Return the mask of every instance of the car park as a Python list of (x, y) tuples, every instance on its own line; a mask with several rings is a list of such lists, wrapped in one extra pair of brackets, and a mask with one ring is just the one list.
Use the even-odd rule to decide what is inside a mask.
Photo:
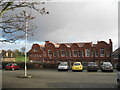
[(119, 88), (120, 86), (120, 71), (118, 71), (117, 74), (117, 82)]
[(58, 66), (58, 71), (66, 70), (67, 72), (69, 69), (68, 62), (60, 62), (60, 64)]
[(83, 64), (82, 66), (81, 62), (74, 62), (72, 67), (72, 71), (83, 71)]
[(98, 69), (98, 64), (97, 66), (96, 62), (89, 62), (87, 67), (87, 71), (97, 71)]
[(8, 63), (5, 67), (6, 70), (17, 70), (18, 69), (19, 71), (20, 67), (20, 66), (15, 63)]
[(101, 69), (102, 73), (104, 71), (109, 71), (113, 72), (113, 65), (109, 62), (103, 62), (101, 65)]

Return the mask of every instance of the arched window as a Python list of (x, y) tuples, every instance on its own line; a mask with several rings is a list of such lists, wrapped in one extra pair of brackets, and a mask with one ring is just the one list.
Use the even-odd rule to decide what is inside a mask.
[(52, 50), (48, 50), (48, 56), (51, 57), (52, 57), (53, 53), (53, 51)]
[(61, 57), (65, 57), (65, 50), (61, 50)]
[(105, 50), (106, 49), (102, 48), (100, 50), (100, 57), (104, 57), (105, 55)]
[(73, 50), (73, 57), (77, 57), (78, 55), (78, 54), (77, 50)]
[(85, 50), (85, 55), (86, 57), (90, 57), (90, 49), (88, 48), (86, 49)]

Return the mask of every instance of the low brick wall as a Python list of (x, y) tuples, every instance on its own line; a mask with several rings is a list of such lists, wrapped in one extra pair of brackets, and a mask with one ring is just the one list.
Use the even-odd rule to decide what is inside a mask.
[(14, 58), (2, 58), (2, 61), (5, 62), (15, 62), (16, 59)]

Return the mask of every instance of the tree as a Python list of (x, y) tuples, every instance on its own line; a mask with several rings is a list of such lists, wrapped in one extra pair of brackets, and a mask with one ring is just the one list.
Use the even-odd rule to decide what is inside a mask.
[(39, 2), (29, 1), (28, 3), (28, 0), (27, 1), (25, 0), (21, 0), (23, 1), (19, 0), (20, 1), (16, 2), (13, 0), (6, 1), (2, 0), (0, 2), (0, 6), (2, 9), (0, 13), (0, 17), (6, 12), (8, 11), (17, 9), (22, 7), (26, 7), (32, 9), (33, 9), (38, 12), (42, 14), (46, 13), (49, 14), (49, 12), (46, 12), (45, 8), (44, 7), (40, 9), (36, 7), (36, 5), (45, 4), (44, 2)]
[(28, 28), (27, 31), (29, 35), (32, 35), (32, 31), (37, 27), (35, 26), (31, 23), (31, 20), (35, 19), (34, 18), (30, 13), (29, 16), (25, 16), (25, 15), (22, 11), (19, 15), (11, 16), (13, 15), (9, 16), (5, 16), (5, 14), (2, 18), (2, 22), (1, 21), (0, 23), (2, 23), (2, 26), (0, 26), (0, 27), (3, 31), (3, 37), (8, 39), (4, 40), (7, 42), (13, 42), (19, 39), (23, 39), (26, 33), (26, 20), (27, 18), (27, 22), (30, 22), (28, 27), (27, 28)]
[[(1, 20), (0, 24), (3, 24), (0, 27), (2, 29), (3, 33), (3, 37), (7, 39), (1, 41), (6, 42), (14, 42), (19, 39), (23, 39), (25, 35), (26, 31), (26, 25), (25, 23), (27, 19), (28, 22), (34, 19), (36, 17), (34, 17), (30, 14), (29, 13), (26, 17), (25, 13), (23, 13), (23, 11), (17, 14), (9, 16), (8, 16), (4, 14), (8, 12), (8, 11), (10, 12), (16, 10), (20, 8), (27, 8), (32, 9), (40, 13), (41, 14), (49, 14), (44, 7), (40, 9), (41, 8), (37, 8), (38, 5), (43, 4), (45, 3), (43, 2), (26, 2), (26, 0), (21, 0), (23, 1), (16, 2), (12, 0), (8, 2), (1, 0), (0, 3), (0, 7), (2, 7), (2, 9), (0, 13), (0, 17), (2, 17), (2, 22)], [(33, 33), (33, 30), (37, 27), (33, 25), (29, 25), (27, 28), (29, 29), (27, 31), (28, 35), (33, 35), (32, 31)]]
[(17, 49), (13, 51), (13, 56), (16, 57), (21, 56), (21, 52)]
[(6, 50), (2, 50), (2, 57), (6, 57)]
[(25, 51), (25, 47), (22, 47), (21, 50), (22, 54), (21, 52), (21, 55), (24, 55)]

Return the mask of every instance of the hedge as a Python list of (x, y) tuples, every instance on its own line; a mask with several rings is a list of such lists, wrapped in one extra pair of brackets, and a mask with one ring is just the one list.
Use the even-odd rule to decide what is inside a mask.
[[(28, 69), (43, 69), (41, 68), (48, 69), (57, 69), (58, 65), (58, 63), (37, 63), (31, 62), (27, 62), (26, 64)], [(24, 69), (25, 65), (25, 62), (2, 62), (2, 68), (5, 69), (5, 66), (9, 63), (16, 63), (22, 68), (20, 69)]]

